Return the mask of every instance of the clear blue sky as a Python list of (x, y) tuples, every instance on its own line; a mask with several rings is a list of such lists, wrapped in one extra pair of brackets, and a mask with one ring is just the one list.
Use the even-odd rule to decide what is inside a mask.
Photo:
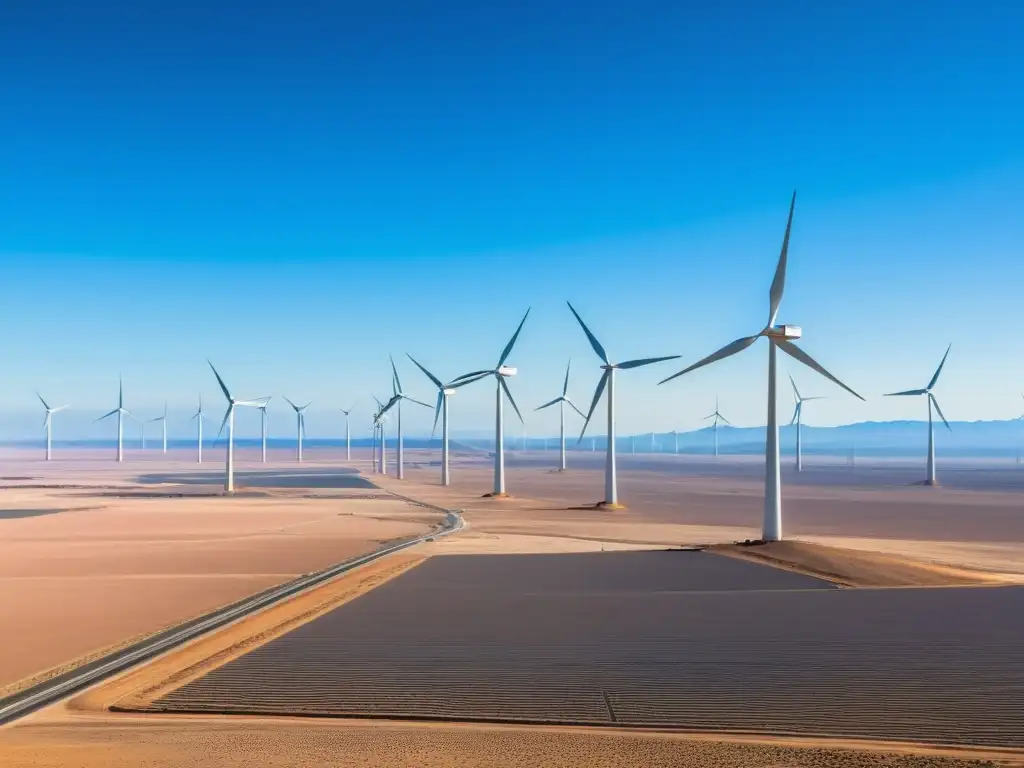
[[(115, 404), (117, 372), (124, 372), (128, 406), (150, 416), (169, 398), (175, 435), (191, 430), (183, 420), (199, 388), (217, 403), (204, 358), (210, 356), (241, 395), (281, 394), (313, 401), (310, 436), (338, 433), (331, 410), (388, 391), (387, 352), (412, 352), (445, 378), (492, 363), (528, 305), (534, 308), (512, 360), (522, 371), (512, 388), (524, 411), (558, 394), (566, 357), (576, 360), (572, 393), (584, 408), (597, 378), (597, 361), (563, 302), (571, 299), (615, 358), (682, 353), (684, 365), (763, 325), (790, 192), (799, 189), (787, 292), (779, 319), (805, 327), (804, 348), (870, 399), (864, 406), (787, 360), (806, 392), (834, 396), (806, 414), (812, 424), (923, 416), (924, 402), (875, 398), (881, 392), (925, 385), (949, 341), (954, 347), (937, 394), (951, 420), (1018, 416), (1024, 380), (1022, 320), (1024, 8), (1007, 2), (727, 0), (719, 3), (415, 3), (71, 1), (13, 1), (0, 8), (0, 256), (0, 438), (37, 433), (36, 390), (79, 409), (81, 436), (107, 434), (84, 421)], [(618, 391), (621, 431), (695, 427), (720, 392), (723, 411), (737, 424), (764, 423), (764, 342), (739, 357), (658, 388), (674, 364), (623, 374)], [(452, 416), (455, 430), (489, 429), (492, 389), (480, 385), (460, 394)], [(432, 401), (426, 379), (403, 363), (407, 390)], [(527, 417), (533, 432), (553, 430), (555, 414)], [(277, 410), (274, 431), (285, 435), (292, 422)]]

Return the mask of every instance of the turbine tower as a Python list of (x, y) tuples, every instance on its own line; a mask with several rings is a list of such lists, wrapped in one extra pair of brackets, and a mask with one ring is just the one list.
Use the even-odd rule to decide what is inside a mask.
[(397, 476), (399, 480), (404, 479), (404, 452), (402, 426), (402, 401), (407, 400), (427, 408), (430, 408), (428, 404), (414, 399), (404, 394), (393, 358), (389, 355), (393, 373), (393, 395), (382, 411), (382, 415), (387, 413), (393, 407), (397, 407)]
[(227, 401), (228, 405), (218, 435), (223, 432), (225, 425), (227, 426), (226, 466), (225, 481), (225, 492), (229, 494), (234, 492), (234, 446), (233, 442), (234, 430), (234, 414), (236, 407), (258, 407), (266, 402), (270, 398), (260, 398), (252, 400), (237, 400), (233, 398), (221, 377), (209, 360), (207, 360)]
[(123, 407), (123, 381), (119, 376), (119, 392), (118, 407), (95, 420), (94, 424), (116, 414), (117, 416), (117, 456), (116, 461), (123, 462), (123, 416), (127, 416), (134, 418), (130, 412)]
[(607, 386), (607, 446), (605, 480), (605, 498), (601, 505), (613, 509), (622, 507), (618, 502), (616, 466), (615, 433), (615, 371), (635, 368), (678, 358), (678, 355), (653, 358), (635, 359), (620, 363), (611, 363), (603, 347), (583, 321), (571, 304), (567, 302), (570, 309), (582, 328), (595, 352), (603, 363), (601, 367), (604, 371), (599, 381), (579, 439), (581, 441), (591, 418), (604, 390)]
[[(566, 471), (566, 452), (564, 406), (567, 404), (582, 417), (586, 418), (583, 413), (574, 405), (568, 397), (567, 393), (571, 362), (571, 358), (567, 365), (562, 394), (558, 397), (542, 405), (534, 410), (538, 411), (556, 404), (559, 404), (560, 428), (560, 456), (559, 471)], [(545, 452), (547, 448), (547, 440), (545, 437)]]
[(351, 449), (350, 426), (350, 413), (354, 408), (354, 404), (348, 409), (340, 409), (345, 416), (346, 434), (346, 461), (351, 461)]
[(720, 421), (731, 426), (731, 423), (719, 412), (719, 401), (716, 396), (716, 408), (714, 413), (705, 417), (703, 420), (714, 419), (712, 424), (714, 443), (714, 455), (717, 459), (719, 455), (719, 447), (717, 430)]
[(202, 464), (203, 432), (203, 421), (205, 417), (202, 404), (202, 396), (200, 392), (198, 402), (198, 408), (197, 412), (191, 419), (197, 421), (198, 434), (197, 437), (197, 463)]
[(69, 405), (63, 405), (52, 409), (37, 391), (37, 396), (43, 405), (46, 412), (45, 414), (43, 426), (46, 438), (45, 455), (45, 460), (50, 462), (52, 453), (52, 415), (69, 407)]
[(165, 455), (167, 451), (167, 403), (165, 400), (165, 406), (163, 414), (164, 415), (148, 420), (149, 423), (157, 422), (161, 422), (162, 426), (162, 451)]
[(410, 355), (406, 356), (424, 373), (437, 389), (437, 398), (435, 408), (435, 417), (430, 438), (436, 433), (438, 417), (442, 420), (442, 441), (441, 482), (442, 486), (450, 486), (450, 475), (449, 460), (450, 456), (449, 441), (449, 398), (456, 393), (456, 389), (477, 379), (470, 378), (459, 383), (443, 384), (440, 379), (433, 374), (414, 358)]
[(801, 433), (802, 423), (802, 409), (804, 401), (805, 402), (824, 398), (819, 396), (807, 397), (802, 397), (791, 375), (789, 376), (793, 390), (795, 402), (795, 410), (790, 425), (796, 424), (796, 472), (802, 472), (802, 437)]
[(262, 463), (266, 463), (267, 459), (267, 444), (268, 424), (267, 407), (272, 396), (271, 396), (260, 406), (258, 406), (261, 413), (261, 459)]
[(923, 389), (905, 391), (887, 394), (886, 396), (910, 396), (925, 395), (928, 402), (928, 439), (927, 472), (926, 485), (937, 486), (935, 460), (934, 435), (934, 429), (932, 411), (933, 406), (947, 428), (951, 432), (951, 428), (946, 420), (932, 391), (938, 380), (951, 348), (950, 344), (929, 384)]
[(303, 437), (305, 429), (304, 424), (304, 416), (305, 410), (312, 404), (310, 402), (303, 406), (298, 406), (286, 397), (284, 398), (295, 411), (297, 420), (297, 450), (296, 457), (298, 462), (302, 462), (302, 449)]
[(496, 425), (495, 444), (494, 487), (492, 492), (485, 495), (493, 497), (507, 497), (505, 479), (503, 409), (503, 394), (507, 396), (521, 422), (524, 422), (505, 380), (516, 375), (518, 369), (504, 365), (515, 343), (530, 312), (529, 308), (524, 315), (516, 331), (504, 349), (494, 369), (471, 372), (455, 379), (453, 385), (459, 386), (491, 376), (496, 378)]
[(796, 196), (794, 191), (779, 259), (769, 294), (770, 304), (767, 326), (754, 335), (738, 339), (710, 355), (659, 383), (664, 383), (679, 376), (735, 354), (754, 344), (762, 336), (769, 341), (767, 408), (765, 498), (762, 538), (765, 542), (782, 540), (782, 511), (780, 477), (779, 434), (777, 414), (777, 348), (829, 379), (859, 399), (864, 399), (836, 378), (793, 342), (802, 336), (801, 327), (789, 325), (775, 325), (784, 289), (790, 235)]

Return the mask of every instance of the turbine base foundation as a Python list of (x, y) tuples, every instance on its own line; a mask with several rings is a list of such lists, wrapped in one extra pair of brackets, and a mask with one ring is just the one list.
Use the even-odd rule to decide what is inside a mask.
[(629, 509), (626, 505), (619, 503), (614, 503), (603, 501), (594, 505), (595, 509), (616, 511)]
[(504, 492), (488, 492), (490, 493), (483, 494), (482, 498), (512, 498), (511, 494)]

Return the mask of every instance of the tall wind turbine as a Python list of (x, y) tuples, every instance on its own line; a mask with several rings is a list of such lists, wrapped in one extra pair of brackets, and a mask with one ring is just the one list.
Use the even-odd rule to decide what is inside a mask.
[(802, 409), (804, 401), (805, 402), (824, 398), (819, 396), (807, 397), (802, 397), (791, 375), (790, 379), (793, 390), (795, 403), (795, 410), (790, 425), (796, 424), (796, 472), (802, 472), (802, 438), (801, 434), (802, 422)]
[(384, 425), (387, 417), (384, 411), (386, 406), (375, 395), (374, 398), (380, 408), (374, 418), (374, 423), (375, 431), (379, 431), (380, 452), (377, 467), (377, 471), (381, 474), (386, 474), (386, 441)]
[[(562, 394), (558, 397), (538, 407), (534, 410), (538, 411), (556, 404), (559, 404), (560, 428), (560, 456), (559, 471), (566, 471), (566, 452), (565, 431), (564, 406), (567, 404), (582, 417), (586, 418), (582, 412), (574, 405), (568, 397), (567, 393), (571, 362), (571, 358), (567, 365)], [(547, 442), (545, 438), (545, 451), (547, 446)]]
[(609, 508), (621, 508), (618, 502), (617, 486), (615, 439), (615, 371), (635, 368), (678, 358), (678, 355), (653, 358), (635, 359), (620, 363), (611, 363), (603, 347), (583, 321), (571, 304), (567, 302), (570, 309), (582, 328), (595, 352), (604, 364), (600, 366), (604, 371), (599, 381), (579, 439), (581, 440), (603, 392), (607, 386), (607, 447), (605, 481), (605, 498), (602, 505)]
[(393, 358), (389, 356), (393, 373), (393, 395), (382, 411), (382, 415), (387, 413), (392, 407), (397, 407), (397, 479), (404, 479), (404, 452), (402, 426), (402, 401), (407, 400), (429, 409), (429, 405), (404, 394)]
[(304, 415), (305, 411), (311, 404), (311, 402), (303, 406), (298, 406), (286, 397), (284, 398), (295, 411), (297, 420), (297, 450), (296, 457), (298, 462), (302, 462), (302, 450), (303, 436), (305, 431), (304, 422)]
[(717, 459), (719, 455), (718, 431), (718, 425), (720, 421), (731, 426), (731, 423), (719, 412), (719, 401), (716, 396), (716, 408), (714, 413), (704, 417), (704, 420), (714, 419), (712, 425), (714, 441), (714, 455)]
[(437, 389), (437, 398), (435, 408), (435, 416), (431, 436), (436, 432), (438, 419), (440, 416), (442, 424), (442, 443), (441, 482), (442, 486), (450, 486), (450, 477), (449, 460), (450, 456), (449, 441), (449, 398), (456, 393), (456, 389), (477, 379), (469, 378), (459, 383), (444, 384), (441, 380), (410, 355), (406, 356), (424, 373)]
[(68, 408), (69, 406), (65, 405), (54, 408), (50, 407), (37, 391), (37, 396), (43, 405), (46, 412), (43, 425), (46, 439), (45, 461), (51, 461), (52, 435), (52, 418), (53, 414)]
[(452, 384), (460, 386), (492, 375), (496, 379), (496, 421), (494, 483), (493, 491), (487, 496), (498, 497), (507, 497), (505, 479), (503, 409), (503, 394), (507, 396), (521, 422), (524, 422), (505, 380), (516, 375), (518, 369), (504, 365), (514, 345), (530, 312), (529, 308), (524, 315), (516, 331), (504, 349), (494, 369), (471, 372), (455, 379)]
[(198, 434), (197, 437), (197, 463), (202, 464), (203, 432), (203, 421), (205, 417), (202, 404), (202, 396), (200, 392), (198, 402), (198, 409), (192, 420), (197, 421)]
[(267, 444), (268, 424), (267, 407), (272, 396), (270, 396), (259, 408), (261, 415), (261, 459), (262, 463), (266, 463), (267, 459)]
[(252, 400), (236, 400), (230, 393), (223, 380), (210, 361), (207, 360), (228, 403), (227, 408), (218, 435), (227, 427), (226, 467), (225, 482), (225, 493), (234, 493), (234, 449), (233, 440), (235, 407), (258, 407), (266, 402), (270, 398), (260, 398)]
[(135, 418), (130, 412), (123, 407), (123, 381), (119, 378), (119, 394), (118, 407), (95, 420), (94, 423), (105, 419), (116, 414), (117, 416), (117, 456), (116, 461), (123, 462), (123, 417), (127, 415), (132, 418)]
[(794, 191), (779, 259), (769, 295), (770, 302), (767, 326), (754, 335), (738, 339), (692, 365), (660, 382), (664, 383), (679, 376), (740, 352), (753, 344), (763, 336), (769, 341), (765, 495), (762, 537), (764, 541), (782, 540), (782, 512), (780, 478), (779, 435), (777, 412), (777, 373), (776, 350), (779, 349), (826, 377), (859, 399), (864, 399), (836, 378), (793, 342), (802, 336), (801, 327), (775, 324), (784, 289), (790, 235), (796, 196)]
[(947, 428), (951, 432), (951, 428), (946, 420), (932, 391), (938, 380), (951, 348), (950, 344), (929, 384), (925, 388), (886, 394), (886, 396), (909, 396), (926, 395), (928, 403), (928, 441), (927, 472), (926, 485), (937, 486), (935, 461), (934, 430), (932, 411), (933, 406)]
[(167, 403), (165, 400), (165, 408), (162, 416), (147, 420), (148, 423), (161, 422), (162, 426), (162, 451), (165, 455), (167, 451)]
[(346, 461), (351, 461), (351, 449), (350, 426), (350, 413), (354, 408), (354, 404), (348, 409), (340, 409), (345, 416), (346, 434)]

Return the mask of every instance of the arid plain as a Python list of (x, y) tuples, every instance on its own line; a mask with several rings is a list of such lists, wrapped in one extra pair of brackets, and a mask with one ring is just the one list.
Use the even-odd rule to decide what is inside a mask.
[(187, 452), (133, 456), (122, 466), (90, 451), (47, 465), (28, 455), (4, 455), (4, 497), (0, 502), (0, 606), (7, 617), (0, 680), (10, 690), (18, 684), (271, 586), (440, 524), (441, 515), (387, 495), (387, 490), (443, 507), (464, 509), (465, 531), (387, 558), (201, 640), (106, 684), (0, 730), (0, 764), (16, 766), (331, 764), (370, 765), (899, 765), (1024, 764), (1024, 754), (1014, 747), (930, 744), (822, 736), (672, 732), (671, 728), (582, 727), (245, 716), (147, 714), (138, 710), (310, 623), (382, 583), (392, 589), (436, 556), (580, 553), (720, 544), (721, 554), (771, 560), (773, 565), (853, 587), (997, 585), (1024, 581), (1024, 520), (1016, 481), (954, 483), (941, 489), (914, 486), (911, 471), (823, 466), (784, 480), (786, 535), (805, 542), (758, 551), (729, 547), (731, 541), (757, 537), (762, 487), (749, 461), (725, 459), (704, 470), (694, 457), (623, 458), (619, 485), (628, 510), (609, 512), (588, 507), (600, 497), (601, 475), (594, 458), (570, 453), (578, 466), (565, 473), (551, 472), (554, 452), (509, 456), (509, 500), (482, 499), (492, 472), (485, 455), (458, 455), (451, 489), (437, 487), (436, 454), (410, 450), (406, 481), (369, 475), (365, 451), (347, 468), (336, 450), (313, 450), (300, 469), (282, 450), (265, 469), (241, 451), (238, 495), (230, 499), (215, 496), (223, 462), (217, 454), (199, 470)]

